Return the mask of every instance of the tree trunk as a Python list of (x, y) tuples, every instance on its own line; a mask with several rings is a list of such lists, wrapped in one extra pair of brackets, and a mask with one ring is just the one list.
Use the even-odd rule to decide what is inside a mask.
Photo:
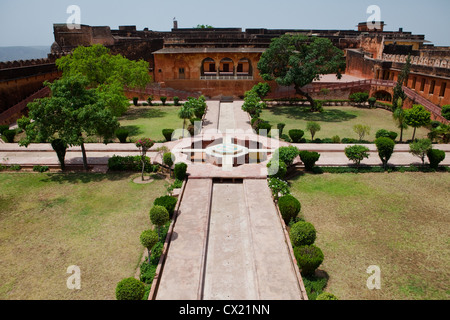
[(415, 140), (416, 130), (418, 128), (414, 127), (414, 130), (412, 140), (414, 141)]
[(142, 169), (141, 178), (143, 182), (144, 180), (145, 164), (145, 155), (142, 155), (141, 161), (142, 163)]
[(404, 131), (403, 127), (401, 127), (400, 142), (400, 143), (404, 142), (402, 141), (403, 139), (403, 129)]
[(149, 266), (151, 263), (151, 251), (152, 250), (148, 249), (148, 262)]
[(81, 147), (83, 159), (83, 163), (84, 169), (86, 171), (88, 171), (88, 164), (87, 160), (86, 151), (84, 146), (84, 142), (83, 144), (82, 142)]
[(303, 96), (307, 99), (311, 106), (311, 111), (314, 111), (315, 109), (315, 103), (311, 96), (307, 93), (303, 91), (296, 85), (295, 87), (296, 93)]

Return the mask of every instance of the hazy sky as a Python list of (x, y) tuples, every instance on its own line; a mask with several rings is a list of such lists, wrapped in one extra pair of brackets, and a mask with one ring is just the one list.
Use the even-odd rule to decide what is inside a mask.
[(381, 19), (387, 24), (386, 31), (397, 31), (400, 27), (415, 34), (424, 34), (426, 39), (439, 46), (450, 46), (450, 20), (448, 16), (450, 9), (450, 0), (336, 0), (172, 0), (51, 0), (0, 0), (0, 46), (14, 46), (51, 45), (53, 41), (53, 23), (65, 23), (70, 15), (66, 13), (68, 6), (77, 4), (81, 10), (81, 23), (94, 26), (109, 26), (114, 30), (120, 25), (136, 25), (139, 31), (147, 27), (151, 30), (168, 31), (173, 27), (173, 17), (177, 18), (180, 28), (190, 28), (200, 24), (207, 24), (217, 27), (239, 27), (244, 28), (338, 29), (355, 30), (358, 22), (367, 21), (370, 15), (365, 12), (370, 5), (378, 5), (381, 10)]

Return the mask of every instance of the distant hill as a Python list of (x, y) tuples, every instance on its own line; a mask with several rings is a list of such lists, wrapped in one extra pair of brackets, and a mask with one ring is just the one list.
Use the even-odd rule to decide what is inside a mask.
[(16, 46), (12, 47), (0, 47), (0, 62), (19, 60), (38, 59), (42, 58), (46, 58), (51, 51), (50, 46), (28, 46), (30, 47), (22, 46)]

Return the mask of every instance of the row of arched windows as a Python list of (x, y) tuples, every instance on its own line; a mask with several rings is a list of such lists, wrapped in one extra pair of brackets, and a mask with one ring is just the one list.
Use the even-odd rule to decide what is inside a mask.
[(203, 60), (201, 66), (201, 76), (203, 77), (228, 76), (232, 77), (247, 76), (253, 76), (253, 71), (251, 61), (247, 58), (243, 58), (236, 62), (231, 59), (226, 57), (218, 61), (208, 57)]

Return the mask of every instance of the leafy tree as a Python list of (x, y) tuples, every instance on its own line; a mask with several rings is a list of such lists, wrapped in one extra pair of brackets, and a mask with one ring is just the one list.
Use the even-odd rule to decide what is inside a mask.
[(312, 140), (314, 140), (314, 138), (315, 134), (321, 130), (321, 126), (316, 122), (308, 122), (307, 125), (306, 130), (308, 130), (311, 134)]
[(348, 159), (356, 164), (357, 168), (359, 168), (361, 161), (365, 158), (369, 158), (369, 153), (368, 155), (369, 150), (367, 147), (359, 145), (353, 145), (355, 146), (350, 146), (345, 149), (345, 153)]
[(179, 118), (183, 119), (183, 139), (185, 134), (186, 120), (187, 120), (191, 119), (194, 115), (194, 109), (191, 104), (190, 101), (192, 100), (190, 100), (184, 104), (180, 109), (178, 114)]
[(146, 155), (148, 151), (149, 150), (153, 147), (154, 143), (154, 141), (148, 138), (144, 138), (137, 141), (136, 145), (139, 149), (141, 154), (142, 172), (142, 181), (144, 181), (145, 163)]
[(153, 225), (157, 227), (158, 233), (159, 238), (160, 236), (160, 228), (164, 225), (170, 220), (170, 216), (168, 211), (165, 207), (157, 205), (154, 205), (150, 211), (150, 219)]
[(388, 168), (387, 167), (388, 162), (392, 155), (394, 151), (395, 146), (395, 142), (392, 139), (384, 137), (383, 137), (376, 139), (375, 143), (378, 151), (379, 156), (383, 164), (384, 169)]
[(441, 124), (437, 127), (432, 129), (428, 135), (428, 136), (432, 141), (436, 140), (445, 144), (449, 143), (450, 141), (450, 125), (445, 124)]
[(432, 144), (431, 140), (427, 139), (423, 139), (412, 142), (410, 145), (410, 153), (420, 158), (422, 162), (422, 166), (424, 166), (425, 162), (425, 158), (430, 150), (432, 149)]
[(92, 136), (99, 136), (103, 138), (105, 142), (114, 137), (115, 130), (119, 127), (119, 123), (105, 104), (104, 100), (99, 98), (97, 90), (93, 89), (85, 89), (88, 85), (88, 81), (85, 76), (76, 75), (64, 77), (50, 84), (46, 81), (46, 85), (50, 87), (52, 93), (50, 97), (40, 99), (28, 104), (30, 118), (35, 122), (29, 122), (24, 129), (27, 136), (20, 141), (20, 145), (27, 146), (31, 143), (37, 141), (42, 142), (60, 139), (68, 146), (80, 146), (82, 151), (84, 169), (88, 171), (88, 166), (86, 152), (84, 145), (86, 138)]
[(199, 24), (194, 28), (199, 29), (210, 29), (214, 28), (213, 26), (209, 25), (205, 24), (207, 25), (201, 24)]
[(262, 100), (266, 97), (271, 90), (270, 85), (267, 83), (258, 83), (258, 84), (254, 86), (251, 90), (252, 91), (254, 91), (260, 98)]
[(450, 105), (446, 105), (442, 106), (442, 110), (441, 113), (444, 118), (448, 120), (450, 120)]
[(336, 73), (338, 78), (341, 78), (341, 73), (345, 68), (345, 61), (343, 52), (334, 46), (328, 38), (308, 37), (300, 35), (285, 35), (281, 37), (273, 39), (269, 47), (263, 54), (258, 64), (258, 68), (262, 77), (266, 81), (270, 81), (275, 80), (279, 86), (294, 86), (296, 93), (305, 97), (311, 104), (312, 111), (316, 111), (316, 104), (312, 97), (302, 88), (315, 80), (319, 80), (321, 75), (327, 74)]
[(431, 121), (431, 112), (425, 109), (425, 107), (421, 105), (414, 105), (412, 109), (409, 109), (405, 111), (405, 120), (407, 124), (408, 125), (414, 128), (414, 130), (412, 140), (414, 140), (417, 128), (428, 125)]
[(260, 97), (256, 91), (252, 90), (246, 92), (243, 105), (242, 106), (242, 110), (248, 113), (253, 118), (259, 118), (260, 115), (262, 111), (266, 106), (267, 105), (263, 102), (262, 102)]
[(408, 125), (406, 121), (406, 110), (403, 109), (403, 101), (400, 97), (397, 101), (397, 107), (394, 109), (393, 116), (395, 122), (398, 129), (399, 127), (400, 131), (400, 142), (403, 142), (403, 131), (407, 129), (408, 129)]
[(63, 73), (63, 77), (71, 77), (77, 75), (84, 75), (87, 79), (87, 86), (97, 89), (100, 98), (104, 100), (115, 116), (121, 116), (128, 106), (128, 100), (124, 93), (124, 87), (137, 88), (144, 88), (150, 82), (149, 69), (149, 63), (143, 60), (139, 61), (131, 61), (120, 55), (112, 55), (109, 49), (99, 44), (88, 47), (79, 47), (75, 49), (71, 55), (64, 56), (56, 61), (56, 65)]
[(158, 243), (159, 239), (158, 233), (153, 230), (147, 230), (142, 233), (140, 237), (141, 244), (148, 250), (148, 263), (150, 264), (151, 253), (151, 249)]
[(366, 135), (369, 135), (370, 133), (371, 128), (369, 126), (365, 125), (358, 124), (353, 127), (354, 132), (358, 134), (359, 138), (359, 141), (362, 141)]
[(393, 91), (393, 110), (395, 111), (397, 107), (401, 107), (403, 106), (398, 104), (398, 99), (402, 99), (403, 102), (407, 97), (403, 90), (403, 87), (408, 80), (409, 74), (410, 74), (411, 62), (411, 58), (409, 54), (406, 60), (406, 61), (406, 62), (400, 74), (399, 75), (397, 83)]

